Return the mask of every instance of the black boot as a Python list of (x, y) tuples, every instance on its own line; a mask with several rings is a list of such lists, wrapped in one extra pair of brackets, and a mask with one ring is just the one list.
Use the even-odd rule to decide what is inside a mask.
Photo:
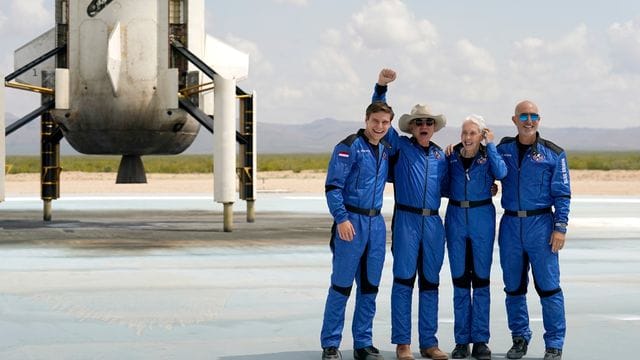
[(513, 344), (507, 353), (507, 359), (519, 359), (526, 355), (528, 346), (527, 342), (523, 337), (519, 336), (515, 336), (513, 339)]
[(561, 360), (562, 356), (562, 350), (554, 348), (547, 348), (545, 352), (544, 359), (545, 360)]
[(384, 358), (380, 353), (378, 349), (373, 346), (369, 346), (367, 347), (358, 349), (354, 349), (354, 359), (357, 360), (384, 360)]
[(323, 349), (322, 358), (322, 360), (342, 360), (342, 356), (340, 351), (335, 347), (329, 347)]
[(454, 359), (464, 359), (468, 358), (470, 354), (469, 351), (469, 345), (467, 344), (456, 344), (456, 346), (455, 347), (451, 353), (451, 357)]
[(486, 343), (474, 343), (471, 355), (474, 358), (478, 360), (491, 360), (491, 351), (487, 345)]

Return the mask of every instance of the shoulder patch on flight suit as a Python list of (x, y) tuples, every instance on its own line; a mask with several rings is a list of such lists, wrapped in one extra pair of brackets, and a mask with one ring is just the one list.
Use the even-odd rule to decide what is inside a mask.
[(503, 137), (498, 145), (498, 146), (504, 144), (511, 143), (516, 141), (516, 138), (514, 137)]
[(392, 145), (387, 141), (383, 139), (381, 139), (380, 142), (385, 148), (390, 149), (392, 148)]
[(560, 147), (554, 143), (548, 140), (541, 138), (540, 139), (539, 137), (538, 142), (552, 151), (557, 154), (564, 152), (564, 150)]
[(356, 134), (351, 134), (340, 142), (340, 144), (344, 144), (350, 147), (353, 143), (358, 137), (360, 135)]

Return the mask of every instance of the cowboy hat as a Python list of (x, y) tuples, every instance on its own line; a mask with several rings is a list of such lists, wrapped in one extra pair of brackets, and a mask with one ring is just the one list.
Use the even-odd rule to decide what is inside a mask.
[(433, 114), (428, 106), (424, 104), (416, 104), (411, 110), (410, 114), (404, 114), (400, 117), (399, 122), (399, 126), (400, 130), (407, 133), (411, 133), (410, 128), (410, 122), (415, 119), (422, 118), (430, 118), (435, 120), (434, 128), (434, 132), (441, 130), (446, 124), (446, 120), (445, 116), (441, 114), (437, 115)]

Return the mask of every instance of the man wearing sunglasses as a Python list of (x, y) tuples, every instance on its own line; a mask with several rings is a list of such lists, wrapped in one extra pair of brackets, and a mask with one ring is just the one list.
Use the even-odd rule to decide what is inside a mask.
[[(413, 136), (401, 136), (391, 127), (386, 137), (393, 147), (393, 153), (390, 163), (389, 180), (394, 183), (395, 206), (392, 227), (392, 245), (394, 282), (392, 287), (391, 304), (392, 329), (391, 342), (396, 345), (396, 355), (399, 360), (414, 360), (411, 349), (411, 315), (413, 290), (417, 274), (419, 291), (419, 307), (418, 326), (420, 353), (423, 357), (434, 359), (448, 359), (448, 355), (439, 349), (436, 334), (438, 326), (438, 297), (439, 275), (443, 263), (445, 240), (443, 223), (438, 211), (441, 200), (441, 187), (446, 185), (448, 178), (448, 166), (444, 152), (440, 147), (431, 141), (432, 136), (447, 124), (444, 115), (432, 113), (427, 105), (416, 104), (410, 113), (401, 116), (398, 125), (400, 130)], [(384, 69), (380, 72), (373, 96), (373, 101), (386, 101), (387, 84), (394, 80), (396, 75), (392, 69)]]
[(540, 298), (543, 316), (545, 351), (544, 360), (561, 360), (566, 328), (563, 292), (560, 287), (558, 251), (564, 247), (570, 204), (570, 189), (569, 170), (564, 150), (550, 141), (541, 138), (537, 130), (541, 120), (537, 105), (530, 101), (523, 101), (517, 104), (512, 120), (518, 131), (517, 137), (504, 137), (497, 148), (508, 168), (507, 176), (502, 181), (503, 188), (501, 202), (504, 212), (500, 224), (499, 235), (500, 259), (505, 287), (508, 324), (512, 335), (513, 345), (506, 355), (510, 359), (520, 359), (526, 354), (531, 335), (526, 297), (529, 278), (528, 271), (531, 266), (535, 288)]

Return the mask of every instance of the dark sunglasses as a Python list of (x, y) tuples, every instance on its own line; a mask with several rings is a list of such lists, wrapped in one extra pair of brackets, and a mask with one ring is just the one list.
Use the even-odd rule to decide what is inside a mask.
[(435, 119), (429, 118), (417, 118), (419, 119), (415, 119), (412, 121), (416, 124), (414, 125), (419, 126), (417, 127), (424, 125), (431, 126), (435, 124)]
[(539, 121), (540, 119), (540, 115), (536, 113), (521, 113), (519, 116), (519, 120), (523, 122), (527, 121), (527, 120), (531, 119), (531, 121)]

